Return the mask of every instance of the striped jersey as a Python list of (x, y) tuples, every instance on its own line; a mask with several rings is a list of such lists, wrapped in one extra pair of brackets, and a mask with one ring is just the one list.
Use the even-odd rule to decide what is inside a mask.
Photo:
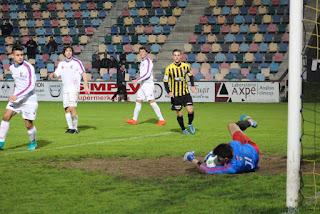
[(9, 68), (12, 73), (12, 77), (14, 81), (14, 91), (13, 95), (17, 95), (17, 101), (16, 99), (15, 103), (19, 102), (23, 99), (27, 98), (31, 98), (35, 101), (37, 101), (37, 97), (35, 93), (35, 87), (36, 79), (35, 70), (33, 66), (28, 62), (27, 61), (23, 61), (21, 65), (17, 66), (16, 67), (14, 63), (11, 64)]
[(54, 73), (59, 77), (61, 76), (62, 81), (63, 85), (63, 93), (76, 92), (80, 92), (80, 87), (81, 77), (82, 73), (85, 73), (85, 70), (80, 60), (77, 59), (72, 57), (73, 58), (69, 61), (66, 60), (59, 62), (58, 66), (55, 71)]
[(153, 78), (153, 64), (152, 60), (147, 57), (145, 59), (141, 61), (139, 71), (140, 69), (140, 77), (137, 79), (138, 83), (142, 83), (140, 84), (147, 83), (154, 83)]
[(249, 144), (243, 144), (242, 146), (241, 142), (237, 141), (238, 140), (234, 140), (229, 143), (231, 146), (233, 150), (234, 156), (232, 160), (227, 164), (223, 166), (208, 167), (205, 163), (200, 164), (200, 168), (204, 170), (206, 174), (232, 174), (236, 173), (249, 172), (253, 170), (258, 167), (259, 156), (258, 153), (254, 147)]
[(174, 96), (174, 97), (181, 96), (188, 94), (189, 94), (189, 91), (187, 83), (186, 75), (191, 76), (193, 75), (190, 71), (190, 66), (187, 64), (182, 62), (177, 65), (174, 63), (170, 64), (165, 70), (164, 78), (163, 81), (165, 82), (169, 82), (169, 86), (170, 92), (172, 92)]

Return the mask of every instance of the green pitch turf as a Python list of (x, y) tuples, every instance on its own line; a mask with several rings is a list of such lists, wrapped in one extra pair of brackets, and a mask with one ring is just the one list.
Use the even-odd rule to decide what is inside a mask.
[[(176, 176), (167, 175), (157, 176), (124, 176), (120, 173), (105, 173), (105, 167), (96, 168), (93, 163), (86, 168), (72, 167), (72, 163), (84, 163), (88, 160), (123, 160), (122, 169), (129, 165), (126, 161), (137, 161), (146, 159), (156, 162), (161, 158), (172, 158), (172, 163), (167, 166), (173, 171), (181, 164), (185, 151), (196, 150), (196, 157), (202, 157), (220, 143), (230, 141), (230, 136), (227, 130), (227, 123), (238, 121), (241, 114), (251, 115), (258, 123), (258, 129), (249, 128), (246, 132), (250, 138), (256, 142), (264, 155), (273, 155), (286, 156), (287, 114), (287, 104), (203, 103), (195, 103), (195, 123), (196, 135), (183, 136), (176, 120), (176, 113), (170, 110), (170, 103), (158, 103), (167, 122), (166, 126), (156, 126), (158, 120), (148, 103), (144, 103), (136, 126), (124, 123), (124, 119), (131, 119), (135, 103), (79, 103), (77, 110), (79, 117), (79, 135), (64, 134), (67, 128), (62, 103), (50, 102), (40, 102), (35, 125), (38, 131), (37, 139), (38, 147), (35, 151), (25, 151), (29, 143), (27, 132), (21, 115), (17, 115), (12, 119), (4, 150), (0, 152), (0, 213), (279, 213), (285, 209), (286, 189), (286, 173), (273, 175), (250, 173), (238, 175), (220, 175), (206, 176), (192, 170)], [(0, 114), (4, 113), (6, 102), (0, 102)], [(187, 115), (185, 110), (185, 124), (187, 124)], [(311, 112), (305, 115), (312, 117)], [(183, 163), (191, 167), (190, 163)]]

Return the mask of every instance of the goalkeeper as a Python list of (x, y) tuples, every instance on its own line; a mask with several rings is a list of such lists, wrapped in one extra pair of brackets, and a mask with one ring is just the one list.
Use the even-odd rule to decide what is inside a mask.
[[(230, 174), (246, 172), (254, 171), (258, 167), (259, 155), (259, 149), (257, 145), (249, 138), (246, 135), (243, 131), (251, 126), (256, 129), (257, 124), (250, 116), (242, 115), (240, 121), (236, 123), (228, 123), (228, 130), (234, 140), (228, 143), (224, 143), (220, 144), (216, 147), (206, 156), (203, 163), (194, 158), (194, 151), (187, 152), (184, 157), (184, 161), (189, 161), (198, 166), (199, 166), (200, 170), (208, 174)], [(206, 162), (210, 156), (215, 156), (216, 162), (215, 166), (208, 166)]]

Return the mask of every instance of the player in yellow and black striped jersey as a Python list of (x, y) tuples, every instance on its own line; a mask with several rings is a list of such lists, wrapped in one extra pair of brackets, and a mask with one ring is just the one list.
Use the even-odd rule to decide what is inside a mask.
[(172, 51), (172, 55), (174, 62), (167, 67), (165, 71), (164, 77), (164, 81), (165, 89), (171, 99), (172, 106), (172, 110), (177, 111), (177, 120), (184, 134), (189, 134), (188, 130), (185, 128), (183, 120), (183, 113), (182, 109), (183, 105), (187, 109), (189, 122), (188, 123), (189, 129), (192, 134), (195, 134), (195, 130), (192, 122), (194, 118), (193, 103), (191, 95), (190, 95), (187, 83), (187, 76), (189, 77), (191, 84), (191, 92), (197, 94), (197, 90), (194, 86), (194, 77), (190, 71), (190, 67), (188, 64), (181, 62), (181, 51), (177, 49)]

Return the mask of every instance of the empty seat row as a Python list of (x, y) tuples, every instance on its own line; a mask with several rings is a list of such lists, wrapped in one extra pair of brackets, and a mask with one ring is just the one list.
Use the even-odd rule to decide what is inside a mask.
[(203, 34), (198, 35), (196, 34), (190, 34), (189, 37), (189, 43), (234, 43), (232, 42), (240, 43), (247, 42), (245, 43), (250, 43), (254, 42), (259, 43), (263, 42), (268, 43), (274, 42), (275, 43), (279, 43), (283, 42), (285, 43), (289, 42), (289, 33), (281, 34), (268, 34), (270, 33), (262, 34), (258, 33), (254, 34), (232, 34), (228, 33), (230, 34), (207, 34), (209, 35)]
[(159, 17), (155, 16), (151, 16), (153, 17), (148, 18), (150, 17), (125, 17), (127, 18), (119, 17), (117, 19), (117, 25), (119, 26), (140, 25), (168, 25), (175, 25), (176, 21), (176, 17), (174, 16), (168, 16), (170, 17), (163, 16)]
[(149, 8), (153, 7), (154, 8), (158, 8), (163, 7), (161, 8), (174, 7), (186, 7), (187, 3), (187, 0), (161, 0), (145, 1), (139, 0), (137, 1), (133, 0), (129, 0), (128, 3), (128, 7), (131, 8), (145, 8), (143, 7)]
[(271, 6), (271, 5), (275, 6), (282, 5), (288, 5), (289, 1), (290, 0), (209, 0), (210, 7), (211, 6), (230, 6), (228, 7), (237, 6), (242, 6), (244, 5), (249, 6), (253, 5), (254, 6), (261, 6), (259, 5), (267, 6)]
[(138, 17), (150, 16), (148, 17), (155, 16), (181, 16), (182, 12), (182, 8), (177, 7), (173, 9), (171, 8), (164, 8), (166, 9), (160, 8), (156, 8), (158, 9), (151, 8), (129, 9), (123, 9), (122, 12), (122, 16), (125, 17), (131, 16), (133, 17), (140, 16)]
[(153, 44), (155, 43), (162, 44), (164, 43), (166, 39), (166, 35), (161, 34), (159, 35), (148, 35), (145, 34), (141, 35), (130, 35), (132, 36), (126, 35), (106, 35), (105, 38), (105, 43), (108, 44), (130, 44), (128, 43), (135, 44), (139, 43), (142, 44)]
[(158, 26), (150, 26), (152, 25), (145, 26), (141, 25), (137, 26), (127, 26), (129, 27), (123, 26), (119, 27), (115, 25), (113, 26), (111, 26), (111, 34), (122, 34), (120, 35), (129, 34), (170, 34), (171, 30), (171, 26), (170, 25)]
[(271, 6), (261, 6), (257, 7), (253, 6), (249, 7), (244, 6), (238, 7), (230, 7), (224, 6), (226, 7), (209, 7), (205, 8), (204, 15), (208, 16), (213, 15), (238, 15), (236, 14), (244, 15), (248, 15), (246, 14), (253, 15), (262, 15), (267, 14), (272, 15), (277, 14), (281, 15), (285, 14), (289, 14), (289, 7), (287, 6), (277, 6), (279, 7)]

